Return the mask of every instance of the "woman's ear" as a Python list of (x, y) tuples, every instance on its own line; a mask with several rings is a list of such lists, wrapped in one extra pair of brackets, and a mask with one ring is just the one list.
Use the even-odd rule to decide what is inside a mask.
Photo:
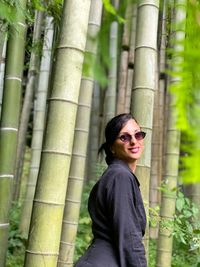
[(112, 145), (111, 147), (110, 145), (110, 150), (114, 156), (115, 152)]

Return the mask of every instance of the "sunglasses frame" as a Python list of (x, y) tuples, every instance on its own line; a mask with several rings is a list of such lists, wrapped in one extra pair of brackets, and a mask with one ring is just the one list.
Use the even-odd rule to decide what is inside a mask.
[[(119, 136), (118, 139), (120, 139), (123, 143), (127, 143), (131, 141), (134, 135), (134, 138), (138, 141), (140, 141), (144, 139), (146, 135), (146, 132), (142, 131), (139, 131), (132, 135), (128, 133), (124, 133)], [(142, 136), (138, 138), (137, 136), (138, 134)], [(122, 139), (122, 137), (125, 137), (125, 140)]]

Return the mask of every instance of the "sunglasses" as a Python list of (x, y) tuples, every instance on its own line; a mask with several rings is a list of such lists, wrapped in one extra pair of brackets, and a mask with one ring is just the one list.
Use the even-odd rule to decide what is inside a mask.
[(132, 140), (132, 136), (134, 136), (135, 139), (139, 141), (144, 139), (146, 135), (146, 133), (142, 131), (139, 131), (132, 135), (128, 133), (125, 133), (121, 135), (118, 137), (122, 142), (126, 143), (131, 141)]

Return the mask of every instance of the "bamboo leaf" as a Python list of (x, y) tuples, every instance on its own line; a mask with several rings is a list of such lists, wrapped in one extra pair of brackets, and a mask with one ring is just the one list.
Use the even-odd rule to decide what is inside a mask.
[(114, 7), (110, 2), (110, 0), (103, 0), (103, 3), (105, 8), (107, 12), (115, 16), (116, 16), (117, 19), (119, 23), (123, 23), (125, 22), (124, 18), (123, 18), (120, 16), (119, 15)]

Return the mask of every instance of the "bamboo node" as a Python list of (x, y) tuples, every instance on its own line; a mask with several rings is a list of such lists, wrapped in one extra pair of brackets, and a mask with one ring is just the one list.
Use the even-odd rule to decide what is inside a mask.
[(58, 263), (61, 263), (67, 265), (65, 266), (70, 265), (71, 267), (71, 264), (74, 264), (73, 261), (67, 261), (69, 262), (58, 260)]
[(78, 200), (69, 199), (71, 198), (66, 198), (66, 201), (79, 204), (80, 203), (82, 202)]
[(48, 252), (36, 251), (26, 250), (27, 253), (37, 255), (52, 256), (57, 256), (60, 255), (56, 252)]
[(46, 201), (38, 199), (34, 199), (33, 201), (37, 203), (45, 204), (49, 205), (60, 206), (64, 206), (65, 204), (66, 203), (61, 203), (49, 201), (44, 200)]
[(84, 133), (88, 133), (88, 130), (86, 130), (82, 128), (75, 128), (75, 131), (84, 132)]
[(135, 51), (139, 49), (142, 49), (143, 48), (152, 50), (157, 53), (157, 49), (153, 47), (145, 45), (139, 45), (141, 46), (136, 46), (135, 49)]
[(0, 178), (9, 178), (13, 179), (14, 177), (14, 175), (12, 174), (0, 174)]
[(63, 220), (64, 225), (65, 224), (78, 225), (78, 222), (69, 221), (65, 220)]
[(9, 227), (9, 223), (0, 223), (0, 228), (5, 228)]
[(58, 101), (70, 103), (76, 105), (77, 105), (79, 104), (75, 101), (70, 100), (65, 98), (57, 97), (50, 97), (50, 99), (49, 97), (47, 101)]
[(74, 180), (83, 181), (85, 179), (83, 177), (73, 176), (69, 176), (68, 179)]
[(49, 153), (62, 155), (71, 156), (71, 154), (66, 152), (54, 150), (45, 149), (40, 152), (45, 153)]
[(16, 80), (22, 82), (22, 79), (19, 77), (6, 75), (5, 78), (7, 80)]
[(68, 242), (64, 241), (60, 241), (61, 244), (67, 245), (72, 247), (76, 244)]
[(18, 128), (10, 127), (1, 127), (0, 130), (3, 131), (11, 131), (18, 132)]

